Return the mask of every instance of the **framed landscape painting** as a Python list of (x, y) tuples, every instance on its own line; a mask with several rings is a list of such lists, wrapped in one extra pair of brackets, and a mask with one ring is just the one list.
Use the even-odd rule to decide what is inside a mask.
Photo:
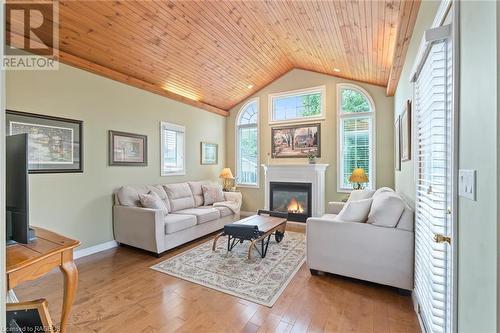
[(70, 119), (8, 110), (6, 112), (6, 131), (7, 135), (28, 134), (28, 163), (29, 173), (56, 173), (83, 172), (83, 121)]
[(401, 161), (407, 161), (411, 160), (411, 102), (409, 99), (405, 104), (405, 108), (403, 112), (400, 117), (401, 117)]
[(320, 129), (321, 127), (319, 123), (314, 124), (304, 124), (282, 127), (276, 127), (271, 129), (272, 149), (271, 153), (273, 158), (307, 158), (312, 155), (316, 157), (321, 157), (320, 136)]
[(218, 164), (218, 145), (213, 143), (201, 142), (200, 145), (200, 163), (203, 165), (214, 165)]
[(109, 130), (109, 166), (147, 166), (147, 136), (143, 135)]

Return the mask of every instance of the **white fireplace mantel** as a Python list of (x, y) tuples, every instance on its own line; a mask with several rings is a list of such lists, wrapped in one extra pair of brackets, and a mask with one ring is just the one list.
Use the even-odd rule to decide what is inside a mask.
[(314, 218), (323, 215), (325, 211), (325, 173), (329, 164), (270, 164), (268, 165), (262, 164), (265, 176), (265, 209), (269, 209), (270, 199), (270, 182), (283, 182), (306, 183), (311, 183), (312, 201), (312, 207), (311, 214)]

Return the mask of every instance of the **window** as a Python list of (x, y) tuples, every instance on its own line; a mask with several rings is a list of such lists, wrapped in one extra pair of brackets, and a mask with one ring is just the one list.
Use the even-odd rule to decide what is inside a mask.
[(161, 176), (178, 175), (185, 175), (185, 127), (178, 125), (165, 122), (161, 122)]
[(270, 122), (289, 122), (313, 119), (319, 119), (324, 118), (324, 112), (325, 86), (311, 88), (276, 94), (269, 95)]
[(339, 136), (338, 141), (339, 145), (338, 150), (338, 191), (349, 191), (353, 188), (349, 181), (349, 177), (355, 168), (363, 168), (368, 176), (370, 182), (364, 185), (368, 188), (374, 188), (375, 180), (374, 144), (375, 132), (375, 109), (373, 101), (369, 94), (363, 89), (357, 86), (349, 84), (340, 84), (337, 91), (338, 105), (338, 130)]
[(236, 181), (239, 186), (243, 186), (258, 187), (259, 181), (259, 129), (258, 125), (259, 117), (259, 104), (258, 99), (252, 99), (243, 106), (236, 119)]

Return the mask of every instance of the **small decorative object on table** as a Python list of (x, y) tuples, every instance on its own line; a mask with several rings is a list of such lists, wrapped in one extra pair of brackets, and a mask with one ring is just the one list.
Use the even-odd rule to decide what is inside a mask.
[(316, 151), (314, 150), (309, 150), (309, 153), (308, 151), (307, 156), (309, 164), (316, 164), (317, 158)]
[(219, 178), (221, 178), (223, 181), (223, 190), (227, 192), (233, 191), (235, 190), (234, 181), (234, 177), (232, 173), (230, 168), (224, 168), (221, 172)]
[(364, 169), (362, 168), (357, 168), (355, 169), (354, 169), (350, 177), (349, 178), (349, 182), (353, 185), (353, 189), (357, 190), (364, 189), (364, 186), (361, 184), (369, 182), (368, 176), (366, 174)]

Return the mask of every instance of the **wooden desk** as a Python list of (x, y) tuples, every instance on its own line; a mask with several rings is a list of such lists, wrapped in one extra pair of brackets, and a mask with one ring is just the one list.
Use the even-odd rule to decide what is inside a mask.
[(36, 279), (51, 271), (54, 267), (59, 267), (64, 276), (64, 294), (60, 327), (60, 332), (64, 333), (66, 330), (71, 308), (76, 292), (78, 281), (78, 272), (75, 264), (73, 260), (73, 249), (81, 244), (79, 241), (68, 238), (44, 229), (34, 227), (36, 239), (28, 244), (15, 244), (7, 246), (6, 253), (6, 261), (7, 289), (9, 290), (24, 282)]

